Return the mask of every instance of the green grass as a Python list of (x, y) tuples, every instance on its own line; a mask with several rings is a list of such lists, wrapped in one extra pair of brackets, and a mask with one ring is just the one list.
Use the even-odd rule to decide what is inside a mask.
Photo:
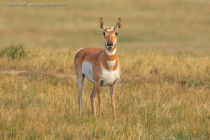
[(10, 46), (6, 47), (1, 50), (0, 51), (0, 57), (9, 57), (13, 59), (15, 59), (25, 57), (27, 56), (27, 53), (24, 48), (23, 45), (19, 45), (15, 46), (12, 44)]

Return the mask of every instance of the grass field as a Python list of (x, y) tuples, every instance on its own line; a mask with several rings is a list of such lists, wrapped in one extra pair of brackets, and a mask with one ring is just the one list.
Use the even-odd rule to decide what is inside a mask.
[[(0, 139), (100, 139), (210, 139), (210, 51), (209, 47), (210, 41), (210, 2), (206, 0), (176, 0), (120, 1), (108, 1), (104, 2), (94, 1), (62, 1), (66, 6), (49, 7), (31, 6), (3, 6), (4, 0), (0, 5), (0, 112)], [(93, 85), (86, 80), (84, 81), (82, 116), (79, 118), (78, 105), (78, 97), (73, 60), (75, 52), (80, 48), (91, 47), (103, 47), (103, 39), (98, 24), (98, 17), (102, 17), (107, 26), (116, 24), (118, 18), (121, 17), (123, 21), (123, 26), (119, 33), (117, 52), (122, 68), (121, 80), (117, 83), (116, 94), (116, 105), (117, 121), (113, 121), (109, 89), (108, 87), (102, 88), (102, 117), (97, 125), (97, 119), (92, 116), (90, 98)], [(38, 0), (36, 3), (49, 2)], [(15, 3), (24, 2), (11, 0)], [(31, 0), (27, 2), (35, 3)]]
[[(123, 26), (122, 30), (119, 32), (118, 43), (119, 49), (125, 50), (131, 52), (138, 50), (145, 52), (155, 48), (162, 51), (165, 54), (178, 54), (179, 51), (183, 53), (193, 54), (196, 51), (202, 51), (209, 54), (210, 35), (210, 8), (210, 4), (209, 0), (164, 0), (154, 1), (156, 0), (138, 1), (134, 0), (128, 1), (114, 1), (107, 0), (104, 2), (95, 0), (87, 1), (83, 1), (79, 0), (75, 1), (71, 1), (63, 0), (62, 3), (66, 3), (66, 6), (58, 6), (54, 7), (50, 6), (46, 7), (34, 6), (3, 6), (3, 3), (8, 3), (8, 1), (4, 0), (0, 3), (0, 32), (1, 36), (0, 41), (1, 42), (0, 46), (2, 47), (10, 45), (10, 43), (17, 44), (25, 44), (26, 47), (40, 47), (44, 48), (48, 47), (53, 48), (66, 48), (77, 49), (83, 47), (103, 47), (103, 39), (100, 34), (102, 33), (98, 26), (98, 18), (103, 17), (104, 21), (107, 26), (116, 24), (118, 17), (122, 18)], [(44, 1), (40, 0), (37, 0), (36, 3), (53, 2), (49, 0)], [(26, 2), (23, 0), (12, 0), (9, 2)], [(27, 3), (34, 3), (36, 1), (28, 0)]]

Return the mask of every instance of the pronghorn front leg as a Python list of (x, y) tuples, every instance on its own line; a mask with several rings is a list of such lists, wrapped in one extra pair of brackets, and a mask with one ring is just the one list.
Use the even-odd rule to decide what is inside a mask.
[(82, 99), (82, 91), (84, 78), (83, 74), (77, 74), (77, 85), (79, 94), (78, 98), (79, 108), (79, 114), (81, 117), (81, 113)]
[(100, 120), (101, 112), (101, 102), (102, 104), (101, 95), (101, 87), (99, 83), (95, 82), (96, 94), (97, 92), (98, 99), (99, 113), (99, 118)]
[(90, 97), (92, 110), (93, 115), (96, 116), (95, 109), (95, 102), (96, 90), (95, 85), (94, 85), (91, 96)]
[(110, 90), (111, 102), (112, 107), (113, 115), (114, 120), (116, 120), (115, 106), (115, 97), (114, 99), (115, 95), (114, 97), (115, 93), (115, 89), (116, 85), (115, 82), (110, 86)]

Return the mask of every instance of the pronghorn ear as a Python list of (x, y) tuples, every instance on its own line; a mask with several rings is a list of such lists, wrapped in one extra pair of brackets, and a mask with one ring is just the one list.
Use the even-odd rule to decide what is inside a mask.
[(114, 30), (117, 30), (121, 28), (122, 26), (122, 21), (120, 17), (115, 27), (114, 26)]
[(104, 30), (106, 27), (102, 19), (102, 18), (103, 17), (99, 18), (99, 25), (100, 29)]

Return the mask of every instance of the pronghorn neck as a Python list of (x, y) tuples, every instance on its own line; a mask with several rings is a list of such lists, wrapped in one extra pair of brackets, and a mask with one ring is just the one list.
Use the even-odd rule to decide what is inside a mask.
[(106, 70), (113, 70), (117, 69), (118, 65), (118, 63), (116, 51), (116, 47), (115, 45), (114, 49), (110, 50), (106, 50), (108, 49), (105, 47), (104, 52), (102, 57), (102, 61), (101, 62), (103, 66)]
[(105, 53), (110, 56), (117, 54), (116, 53), (116, 43), (114, 47), (114, 48), (110, 50), (107, 50), (106, 44), (105, 47)]

